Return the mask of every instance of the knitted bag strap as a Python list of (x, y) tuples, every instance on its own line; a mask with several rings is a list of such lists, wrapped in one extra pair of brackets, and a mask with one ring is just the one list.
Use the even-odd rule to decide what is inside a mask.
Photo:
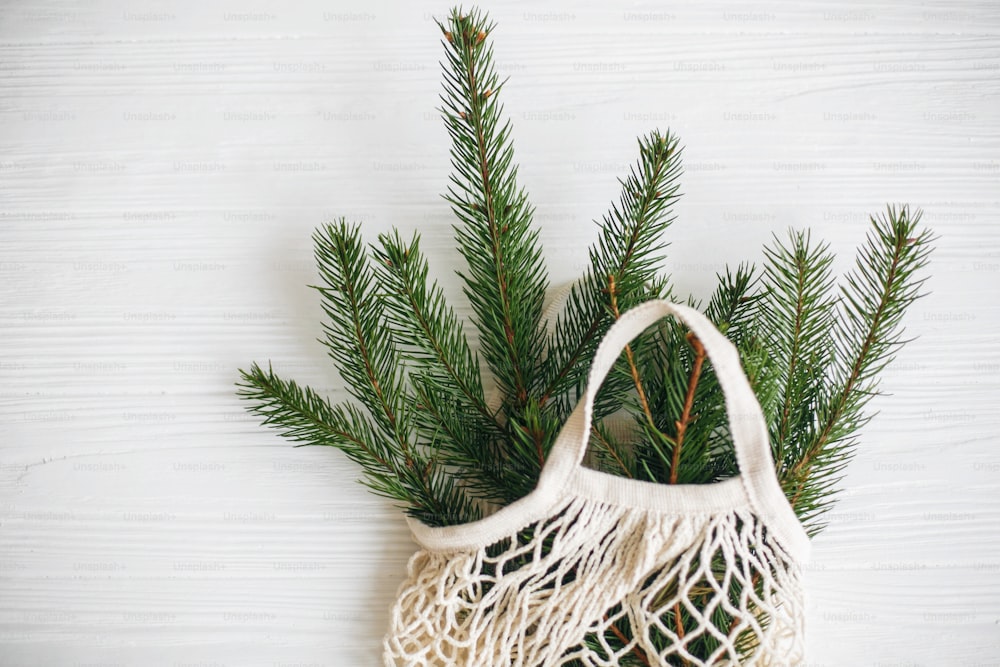
[(753, 511), (794, 557), (802, 560), (808, 555), (809, 539), (781, 489), (772, 455), (767, 427), (759, 404), (743, 371), (737, 349), (705, 316), (690, 307), (661, 300), (653, 300), (631, 309), (610, 328), (597, 350), (592, 364), (585, 394), (567, 421), (562, 433), (575, 435), (557, 438), (539, 480), (539, 489), (544, 493), (564, 486), (582, 462), (588, 447), (594, 400), (598, 390), (626, 345), (651, 325), (670, 314), (677, 317), (697, 336), (711, 362), (725, 397), (727, 413), (741, 479)]

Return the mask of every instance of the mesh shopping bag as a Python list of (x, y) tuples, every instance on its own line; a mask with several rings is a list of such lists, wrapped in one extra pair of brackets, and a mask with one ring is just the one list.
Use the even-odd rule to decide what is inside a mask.
[[(409, 518), (410, 528), (421, 549), (410, 559), (407, 579), (399, 589), (383, 648), (387, 667), (422, 666), (526, 667), (648, 665), (795, 665), (803, 661), (803, 605), (799, 566), (808, 554), (809, 540), (779, 486), (762, 411), (742, 370), (736, 349), (703, 315), (689, 307), (658, 300), (643, 304), (624, 314), (607, 333), (594, 358), (585, 393), (560, 432), (533, 492), (478, 522), (435, 528)], [(723, 389), (739, 476), (705, 485), (667, 485), (619, 477), (584, 467), (595, 394), (626, 344), (668, 314), (678, 317), (700, 339)]]

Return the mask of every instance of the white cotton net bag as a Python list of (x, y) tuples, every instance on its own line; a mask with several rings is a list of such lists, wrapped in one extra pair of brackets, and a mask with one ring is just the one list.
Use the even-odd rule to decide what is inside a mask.
[[(585, 394), (558, 436), (533, 492), (476, 523), (433, 528), (413, 519), (407, 520), (421, 549), (410, 559), (407, 579), (399, 589), (383, 648), (386, 667), (420, 666), (521, 667), (659, 665), (799, 665), (804, 659), (803, 605), (799, 566), (808, 555), (809, 540), (779, 486), (762, 411), (742, 370), (737, 350), (703, 315), (687, 306), (652, 300), (626, 313), (609, 331), (595, 355)], [(700, 339), (723, 389), (740, 475), (705, 485), (666, 485), (619, 477), (581, 466), (588, 445), (594, 396), (624, 346), (651, 324), (668, 315), (677, 316)]]

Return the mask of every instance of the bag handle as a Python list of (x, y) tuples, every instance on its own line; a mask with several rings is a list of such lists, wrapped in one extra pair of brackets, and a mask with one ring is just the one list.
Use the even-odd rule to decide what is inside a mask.
[(585, 393), (569, 418), (554, 445), (540, 477), (539, 486), (563, 486), (581, 465), (589, 444), (594, 399), (601, 385), (615, 363), (624, 347), (648, 327), (664, 317), (672, 315), (685, 324), (698, 338), (711, 362), (725, 397), (726, 408), (740, 474), (755, 512), (770, 525), (775, 526), (792, 541), (795, 548), (808, 544), (808, 539), (783, 492), (777, 477), (766, 423), (758, 401), (743, 370), (737, 349), (704, 315), (691, 307), (662, 300), (652, 300), (629, 310), (611, 327), (600, 344), (593, 360)]

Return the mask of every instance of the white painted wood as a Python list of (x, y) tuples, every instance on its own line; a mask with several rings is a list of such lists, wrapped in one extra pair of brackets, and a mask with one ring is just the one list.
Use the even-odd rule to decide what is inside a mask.
[[(362, 220), (371, 236), (392, 226), (421, 230), (437, 276), (457, 299), (449, 211), (440, 198), (448, 173), (446, 134), (437, 116), (439, 37), (430, 19), (447, 5), (427, 2), (137, 2), (48, 0), (0, 7), (0, 665), (336, 666), (377, 664), (388, 607), (412, 546), (398, 513), (354, 483), (355, 469), (334, 451), (291, 447), (246, 416), (234, 395), (236, 368), (268, 359), (282, 372), (338, 396), (342, 389), (319, 344), (320, 312), (312, 291), (311, 230), (336, 215)], [(885, 389), (828, 530), (816, 540), (808, 578), (811, 665), (987, 665), (1000, 656), (1000, 450), (996, 446), (1000, 319), (1000, 9), (992, 1), (889, 3), (715, 2), (676, 6), (647, 3), (507, 2), (493, 8), (499, 66), (512, 75), (504, 101), (514, 123), (522, 180), (533, 198), (555, 284), (579, 273), (595, 226), (635, 153), (635, 136), (655, 126), (673, 128), (686, 144), (685, 191), (666, 264), (680, 290), (705, 295), (723, 264), (756, 259), (772, 231), (809, 225), (841, 254), (840, 269), (864, 235), (866, 215), (895, 200), (919, 205), (940, 237), (927, 296), (907, 318), (915, 340), (885, 377)]]

